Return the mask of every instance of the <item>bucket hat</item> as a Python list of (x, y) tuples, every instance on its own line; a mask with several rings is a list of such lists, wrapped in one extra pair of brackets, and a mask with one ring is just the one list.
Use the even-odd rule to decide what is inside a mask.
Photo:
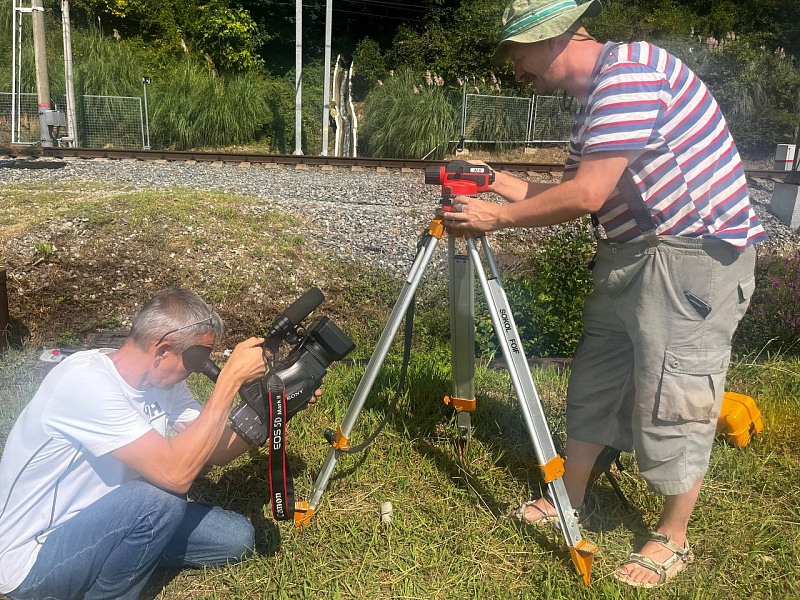
[(593, 0), (579, 5), (573, 0), (513, 0), (503, 13), (500, 41), (491, 61), (493, 65), (499, 66), (508, 58), (509, 42), (530, 43), (537, 42), (556, 37), (565, 32), (583, 16), (596, 16), (603, 9), (600, 0)]

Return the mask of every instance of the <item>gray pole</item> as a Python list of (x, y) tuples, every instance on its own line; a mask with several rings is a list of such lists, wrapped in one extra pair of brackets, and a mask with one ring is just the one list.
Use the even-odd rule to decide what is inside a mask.
[(68, 134), (71, 139), (70, 145), (73, 147), (78, 147), (78, 138), (77, 121), (75, 107), (75, 98), (73, 80), (73, 72), (70, 19), (69, 8), (69, 0), (61, 0), (62, 22), (64, 54), (65, 81), (66, 83), (66, 114), (68, 126)]
[(302, 73), (302, 0), (296, 0), (296, 85), (295, 108), (295, 149), (294, 154), (298, 155), (302, 155), (302, 143), (301, 132), (302, 112), (301, 104), (302, 96), (302, 83), (301, 79)]
[(330, 121), (330, 71), (331, 49), (332, 13), (332, 0), (326, 0), (326, 18), (325, 41), (323, 83), (323, 104), (322, 127), (322, 147), (321, 156), (328, 156), (329, 119)]
[(21, 37), (22, 33), (21, 12), (21, 7), (18, 6), (18, 0), (13, 0), (12, 19), (12, 70), (11, 119), (11, 144), (19, 143), (20, 106), (21, 98), (19, 95), (21, 92), (20, 82), (21, 64)]
[(146, 143), (143, 149), (146, 150), (150, 150), (151, 148), (150, 144), (149, 125), (149, 120), (147, 98), (147, 94), (146, 90), (151, 81), (150, 77), (146, 76), (142, 78), (143, 87), (144, 110), (146, 133)]
[(50, 100), (44, 18), (44, 12), (42, 0), (31, 0), (34, 48), (38, 102), (38, 111), (40, 126), (40, 142), (43, 147), (51, 147), (55, 145), (46, 120), (46, 115), (52, 108)]

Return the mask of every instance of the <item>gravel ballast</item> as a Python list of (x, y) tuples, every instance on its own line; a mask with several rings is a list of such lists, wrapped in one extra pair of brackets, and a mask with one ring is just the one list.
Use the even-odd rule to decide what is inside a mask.
[[(0, 168), (0, 183), (118, 182), (150, 189), (183, 188), (224, 192), (257, 198), (265, 209), (291, 214), (309, 225), (309, 237), (337, 257), (364, 261), (400, 274), (408, 270), (415, 254), (417, 241), (438, 205), (441, 189), (437, 186), (425, 185), (423, 171), (402, 172), (398, 170), (383, 171), (334, 168), (328, 170), (315, 166), (304, 169), (274, 165), (270, 168), (254, 164), (247, 168), (232, 164), (216, 166), (210, 164), (164, 163), (138, 161), (73, 159), (59, 169), (22, 169)], [(753, 205), (770, 237), (761, 247), (760, 252), (783, 252), (800, 244), (800, 233), (791, 230), (769, 211), (773, 185), (771, 181), (759, 180), (748, 183)], [(492, 233), (493, 244), (525, 246), (546, 235), (546, 231), (518, 229)], [(431, 263), (437, 270), (443, 268), (446, 253), (442, 244)], [(549, 180), (550, 175), (542, 175), (541, 180)]]

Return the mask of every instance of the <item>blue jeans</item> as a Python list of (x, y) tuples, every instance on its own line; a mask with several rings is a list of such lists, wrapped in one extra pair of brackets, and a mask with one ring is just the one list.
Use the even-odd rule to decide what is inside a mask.
[(251, 555), (254, 547), (254, 530), (249, 521), (241, 515), (202, 503), (188, 502), (184, 497), (167, 492), (141, 480), (135, 480), (122, 485), (93, 504), (50, 533), (42, 547), (33, 568), (19, 587), (7, 595), (11, 600), (44, 599), (136, 599), (156, 566), (179, 567), (218, 566), (237, 562)]

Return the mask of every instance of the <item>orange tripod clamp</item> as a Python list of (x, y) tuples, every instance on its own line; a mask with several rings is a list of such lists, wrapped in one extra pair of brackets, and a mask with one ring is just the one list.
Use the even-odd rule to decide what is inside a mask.
[(314, 513), (314, 509), (310, 508), (307, 501), (298, 501), (295, 505), (293, 517), (295, 528), (298, 529), (310, 523), (311, 518)]
[(471, 399), (456, 398), (449, 396), (445, 396), (442, 401), (447, 405), (451, 406), (455, 409), (459, 411), (471, 412), (475, 410), (476, 406), (476, 402), (475, 398)]

